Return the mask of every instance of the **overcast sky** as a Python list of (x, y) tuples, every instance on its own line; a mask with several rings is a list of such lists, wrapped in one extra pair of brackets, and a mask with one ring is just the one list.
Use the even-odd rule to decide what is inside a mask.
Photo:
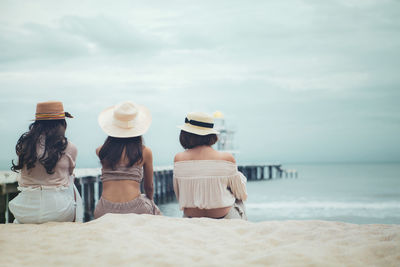
[(36, 101), (59, 100), (64, 102), (65, 109), (77, 117), (69, 121), (67, 137), (79, 147), (78, 167), (95, 167), (99, 165), (93, 150), (104, 141), (105, 136), (97, 125), (97, 115), (103, 109), (124, 100), (129, 100), (148, 106), (152, 112), (153, 123), (144, 141), (153, 150), (155, 165), (171, 164), (174, 154), (180, 150), (177, 125), (182, 123), (187, 112), (197, 110), (211, 113), (217, 110), (224, 112), (228, 126), (236, 130), (235, 143), (240, 153), (235, 155), (240, 163), (279, 162), (283, 163), (318, 162), (400, 161), (400, 1), (391, 0), (271, 1), (64, 1), (8, 1), (0, 0), (0, 118), (1, 136), (0, 169), (8, 169), (17, 139), (25, 131), (34, 115)]

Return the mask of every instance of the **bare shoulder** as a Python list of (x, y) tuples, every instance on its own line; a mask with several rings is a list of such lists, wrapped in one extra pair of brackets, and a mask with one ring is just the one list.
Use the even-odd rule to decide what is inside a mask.
[(227, 152), (220, 152), (221, 160), (230, 161), (228, 162), (236, 163), (236, 161), (232, 154), (231, 154)]
[(142, 153), (142, 160), (140, 164), (148, 166), (153, 164), (153, 157), (151, 149), (149, 147), (143, 146)]
[(151, 149), (148, 147), (143, 145), (142, 151), (144, 152), (142, 153), (152, 153)]
[(149, 147), (145, 146), (143, 146), (143, 150), (142, 151), (143, 157), (144, 159), (151, 158), (152, 158), (152, 151)]
[(68, 139), (68, 144), (67, 145), (70, 149), (74, 150), (78, 150), (77, 149), (76, 145), (69, 140)]
[(98, 146), (100, 147), (96, 148), (96, 155), (99, 156), (99, 153), (102, 147), (103, 146)]
[(176, 154), (174, 158), (174, 162), (185, 161), (187, 159), (186, 154), (185, 152), (180, 152)]

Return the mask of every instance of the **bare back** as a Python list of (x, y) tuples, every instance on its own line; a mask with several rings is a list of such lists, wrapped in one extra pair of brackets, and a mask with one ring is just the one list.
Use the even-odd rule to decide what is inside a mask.
[[(103, 182), (103, 186), (102, 197), (112, 202), (127, 202), (136, 198), (141, 195), (140, 189), (140, 185), (138, 182), (131, 180), (115, 180), (113, 181), (107, 181)], [(143, 167), (143, 176), (144, 187), (146, 195), (149, 199), (153, 199), (153, 164), (152, 153), (150, 148), (143, 146), (143, 159), (139, 162), (134, 164), (140, 167)], [(123, 151), (123, 155), (118, 165), (126, 166), (130, 163), (125, 155), (125, 151)], [(96, 149), (96, 154), (99, 155), (100, 147)]]

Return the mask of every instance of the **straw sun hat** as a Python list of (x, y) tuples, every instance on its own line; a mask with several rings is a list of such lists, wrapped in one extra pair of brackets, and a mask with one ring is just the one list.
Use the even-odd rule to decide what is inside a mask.
[(188, 113), (185, 119), (185, 124), (177, 127), (184, 131), (195, 134), (199, 135), (218, 134), (220, 133), (214, 129), (213, 130), (214, 124), (214, 120), (212, 116), (208, 114), (201, 112), (191, 112), (189, 113)]
[(141, 105), (138, 105), (129, 101), (127, 101), (108, 108), (101, 112), (98, 117), (98, 122), (103, 131), (108, 135), (112, 137), (125, 138), (139, 136), (144, 134), (148, 129), (151, 123), (152, 119), (150, 112), (147, 108)]
[(48, 102), (43, 102), (37, 103), (36, 108), (35, 120), (37, 121), (42, 120), (59, 120), (67, 118), (73, 118), (73, 116), (69, 113), (64, 111), (63, 105), (62, 102), (58, 101), (46, 101)]

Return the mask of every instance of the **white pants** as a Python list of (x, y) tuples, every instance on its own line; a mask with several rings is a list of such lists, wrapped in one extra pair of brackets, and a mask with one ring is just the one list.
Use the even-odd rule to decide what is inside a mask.
[(82, 222), (83, 215), (82, 200), (77, 190), (72, 181), (71, 181), (69, 187), (57, 187), (21, 188), (22, 191), (9, 204), (9, 208), (16, 220), (13, 223), (43, 223), (51, 221), (60, 222), (71, 222), (73, 221)]

